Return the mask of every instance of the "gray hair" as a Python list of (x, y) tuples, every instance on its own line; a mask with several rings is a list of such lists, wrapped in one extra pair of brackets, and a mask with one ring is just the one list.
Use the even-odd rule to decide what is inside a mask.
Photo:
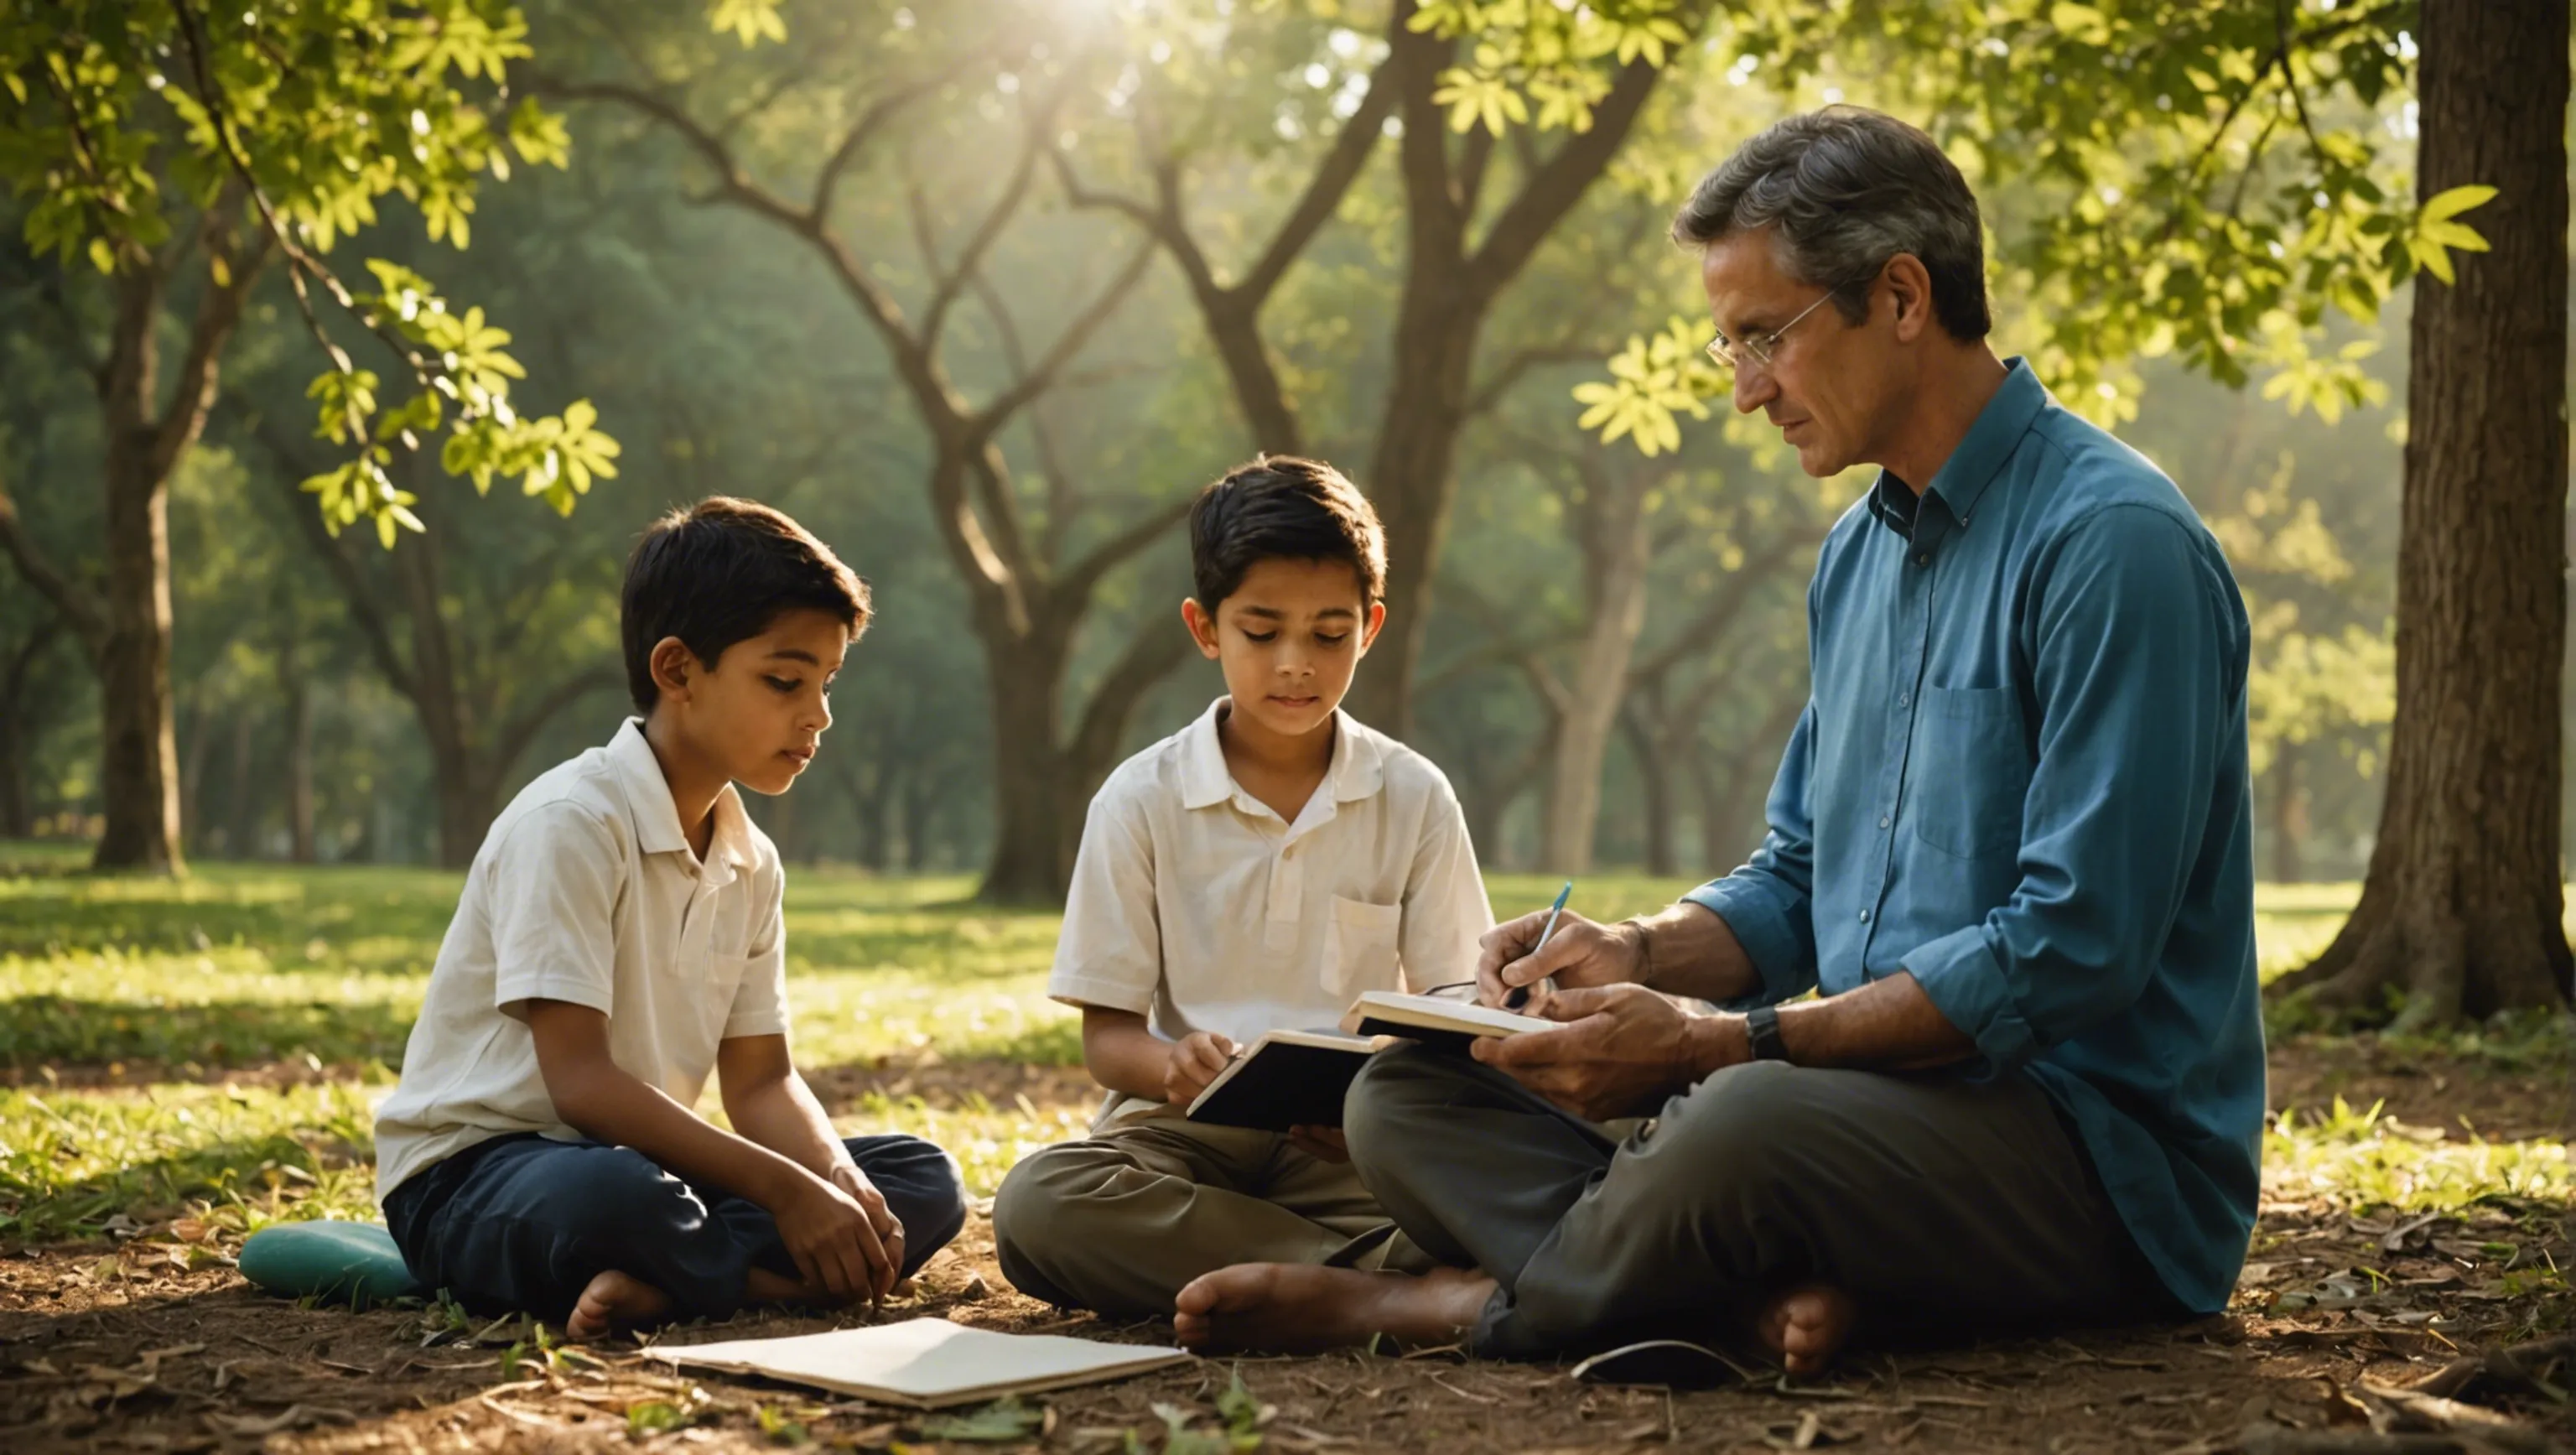
[(1915, 255), (1929, 274), (1935, 316), (1948, 334), (1963, 341), (1984, 338), (1991, 329), (1978, 205), (1959, 170), (1923, 131), (1873, 109), (1838, 105), (1782, 119), (1759, 134), (1700, 181), (1671, 224), (1674, 241), (1703, 248), (1737, 234), (1772, 228), (1782, 267), (1802, 283), (1831, 288), (1838, 309), (1854, 323), (1866, 317), (1866, 283), (1898, 253)]

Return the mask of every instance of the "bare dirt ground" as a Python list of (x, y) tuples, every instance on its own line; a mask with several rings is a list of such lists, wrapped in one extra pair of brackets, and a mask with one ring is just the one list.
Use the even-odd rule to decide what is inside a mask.
[[(521, 1321), (455, 1321), (436, 1309), (309, 1309), (254, 1293), (226, 1263), (230, 1236), (171, 1212), (120, 1243), (0, 1250), (0, 1451), (376, 1451), (810, 1448), (1214, 1452), (1258, 1447), (1291, 1451), (1748, 1451), (1823, 1448), (2219, 1455), (2222, 1451), (2576, 1451), (2576, 1364), (2565, 1270), (2575, 1258), (2567, 1209), (2497, 1197), (2437, 1219), (2356, 1216), (2320, 1205), (2266, 1204), (2245, 1279), (2229, 1315), (2187, 1325), (2087, 1332), (1953, 1349), (1857, 1350), (1826, 1380), (1685, 1393), (1580, 1385), (1557, 1367), (1475, 1363), (1450, 1350), (1204, 1362), (1118, 1384), (1054, 1393), (961, 1423), (759, 1382), (672, 1374), (627, 1342), (564, 1350)], [(2427, 1129), (2466, 1120), (2489, 1138), (2567, 1135), (2567, 1090), (2560, 1077), (2496, 1077), (2480, 1066), (2346, 1048), (2275, 1052), (2276, 1103), (2386, 1102), (2404, 1120)], [(1016, 1296), (1002, 1280), (980, 1217), (887, 1315), (937, 1314), (992, 1328), (1167, 1343), (1169, 1325), (1107, 1326)], [(1085, 1096), (1078, 1077), (1042, 1067), (956, 1065), (842, 1072), (822, 1091), (835, 1107), (869, 1091), (1057, 1103)], [(672, 1342), (820, 1329), (830, 1321), (773, 1315), (665, 1331)], [(2477, 1357), (2510, 1347), (2530, 1352), (2480, 1368)]]

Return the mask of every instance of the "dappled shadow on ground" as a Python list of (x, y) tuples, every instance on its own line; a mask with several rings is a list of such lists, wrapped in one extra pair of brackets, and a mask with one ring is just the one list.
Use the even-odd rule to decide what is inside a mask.
[(833, 1115), (842, 1115), (872, 1093), (897, 1101), (918, 1096), (934, 1110), (1016, 1107), (1023, 1101), (1036, 1111), (1097, 1105), (1103, 1093), (1080, 1067), (981, 1057), (951, 1060), (933, 1055), (907, 1058), (879, 1057), (871, 1061), (804, 1069), (803, 1076)]
[(315, 1063), (398, 1063), (415, 1015), (411, 1008), (377, 1000), (146, 1002), (36, 994), (0, 1001), (0, 1069), (14, 1085), (42, 1076), (42, 1067), (54, 1067), (57, 1080), (119, 1082), (130, 1078), (112, 1068), (121, 1063), (200, 1068), (195, 1075), (162, 1076), (162, 1080), (202, 1080), (207, 1070), (295, 1060), (312, 1070)]
[(2347, 1037), (2302, 1037), (2274, 1043), (2268, 1054), (2269, 1106), (2275, 1112), (2289, 1107), (2309, 1115), (2327, 1112), (2338, 1096), (2356, 1111), (2382, 1102), (2387, 1115), (2414, 1126), (2441, 1129), (2454, 1139), (2472, 1134), (2490, 1140), (2569, 1139), (2576, 1130), (2576, 1041), (2534, 1037), (2527, 1051), (2515, 1058), (2453, 1056), (2364, 1035)]
[[(2277, 1295), (2252, 1292), (2234, 1316), (2192, 1324), (1935, 1350), (1856, 1353), (1826, 1380), (1685, 1394), (1579, 1386), (1560, 1368), (1467, 1362), (1453, 1350), (1203, 1362), (1121, 1383), (1036, 1396), (1037, 1419), (1016, 1448), (1089, 1453), (1164, 1446), (1172, 1418), (1202, 1433), (1221, 1429), (1216, 1400), (1237, 1376), (1266, 1409), (1263, 1447), (1284, 1450), (1746, 1450), (1843, 1447), (1986, 1451), (2214, 1452), (2242, 1448), (2246, 1429), (2321, 1434), (2357, 1427), (2371, 1386), (2401, 1386), (2441, 1368), (2455, 1352), (2523, 1336), (2543, 1312), (2535, 1295), (2474, 1299), (2437, 1287), (2285, 1312)], [(520, 1321), (451, 1323), (434, 1310), (310, 1310), (252, 1293), (226, 1268), (178, 1271), (171, 1247), (145, 1238), (121, 1248), (61, 1249), (0, 1260), (0, 1423), (21, 1453), (108, 1448), (326, 1450), (627, 1447), (631, 1423), (691, 1425), (693, 1448), (761, 1450), (787, 1422), (836, 1447), (997, 1448), (940, 1441), (924, 1416), (777, 1385), (697, 1374), (675, 1379), (623, 1340), (550, 1360)], [(1008, 1330), (1166, 1343), (1167, 1324), (1109, 1326), (1024, 1299), (1002, 1285), (981, 1218), (884, 1316), (932, 1314)], [(2281, 1228), (2321, 1268), (2373, 1264), (2400, 1275), (2456, 1260), (2442, 1246), (2522, 1226), (2502, 1212), (2503, 1222), (2435, 1222), (2398, 1237), (2338, 1219)], [(796, 1332), (867, 1320), (863, 1312), (835, 1320), (768, 1315), (664, 1333), (678, 1342)], [(2515, 1430), (2547, 1447), (2544, 1396), (2496, 1394)]]

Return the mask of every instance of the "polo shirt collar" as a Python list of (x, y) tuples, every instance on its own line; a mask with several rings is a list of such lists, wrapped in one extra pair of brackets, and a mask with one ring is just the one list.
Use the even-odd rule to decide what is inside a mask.
[[(1183, 732), (1180, 783), (1184, 807), (1195, 810), (1229, 802), (1238, 789), (1224, 758), (1218, 725), (1230, 706), (1230, 698), (1220, 696)], [(1337, 708), (1334, 717), (1334, 749), (1325, 779), (1337, 804), (1367, 798), (1382, 790), (1384, 779), (1384, 749), (1378, 737)]]
[[(671, 853), (694, 854), (679, 817), (665, 775), (643, 731), (643, 719), (629, 717), (607, 747), (608, 758), (630, 808), (640, 849), (647, 854)], [(750, 867), (749, 822), (737, 789), (730, 782), (723, 787), (714, 804), (708, 863), (737, 872)]]

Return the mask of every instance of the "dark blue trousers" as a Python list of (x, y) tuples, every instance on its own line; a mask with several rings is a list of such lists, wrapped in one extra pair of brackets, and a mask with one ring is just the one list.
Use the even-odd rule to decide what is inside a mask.
[[(801, 1276), (768, 1211), (749, 1199), (680, 1179), (637, 1150), (590, 1141), (556, 1142), (531, 1133), (500, 1137), (477, 1144), (409, 1178), (385, 1200), (388, 1228), (414, 1275), (476, 1313), (524, 1312), (557, 1322), (570, 1314), (582, 1289), (602, 1271), (621, 1271), (661, 1290), (673, 1300), (673, 1318), (726, 1318), (744, 1305), (747, 1271), (756, 1266), (793, 1279)], [(965, 1221), (966, 1199), (954, 1159), (921, 1138), (894, 1134), (849, 1138), (844, 1145), (904, 1228), (906, 1277), (955, 1237)]]

